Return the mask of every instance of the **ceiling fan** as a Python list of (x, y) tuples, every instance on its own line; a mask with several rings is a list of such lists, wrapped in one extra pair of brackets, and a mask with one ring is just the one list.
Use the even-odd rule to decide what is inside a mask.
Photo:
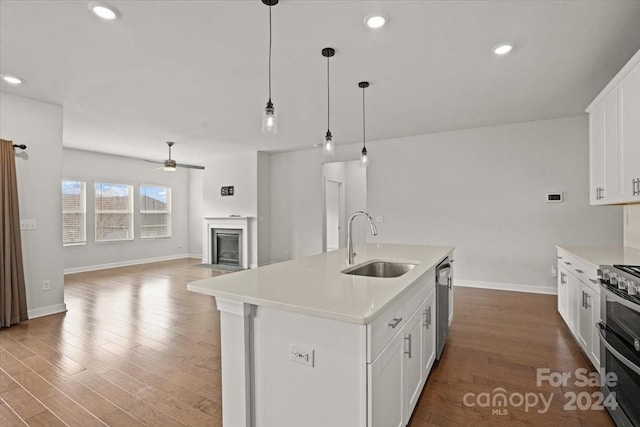
[(179, 167), (204, 170), (205, 169), (203, 166), (184, 164), (180, 164), (176, 163), (176, 161), (171, 158), (171, 151), (172, 147), (175, 143), (170, 141), (166, 142), (169, 148), (169, 158), (161, 162), (149, 160), (145, 161), (149, 162), (163, 165), (156, 169), (162, 169), (168, 172), (172, 172), (176, 171), (176, 168)]

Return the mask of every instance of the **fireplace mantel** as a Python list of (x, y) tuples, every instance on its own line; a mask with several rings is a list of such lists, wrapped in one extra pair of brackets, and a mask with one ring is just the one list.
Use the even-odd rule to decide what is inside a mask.
[(250, 249), (249, 244), (249, 224), (251, 217), (203, 217), (203, 254), (202, 263), (212, 264), (212, 229), (237, 229), (242, 230), (242, 257), (240, 261), (241, 267), (247, 269), (249, 268), (249, 253)]

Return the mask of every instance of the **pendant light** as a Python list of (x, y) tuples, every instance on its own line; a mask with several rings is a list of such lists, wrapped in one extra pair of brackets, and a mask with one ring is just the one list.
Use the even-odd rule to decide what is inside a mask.
[(279, 0), (262, 0), (263, 4), (269, 6), (269, 51), (268, 68), (269, 90), (269, 97), (264, 111), (262, 128), (262, 132), (275, 134), (277, 131), (277, 121), (276, 112), (271, 99), (271, 62), (272, 40), (271, 7), (277, 5)]
[(323, 48), (322, 51), (322, 55), (327, 58), (327, 131), (323, 143), (323, 151), (324, 155), (329, 156), (333, 156), (335, 153), (335, 140), (334, 140), (330, 130), (330, 77), (329, 58), (335, 55), (335, 50), (332, 48)]
[(359, 87), (362, 88), (363, 110), (363, 148), (361, 152), (360, 163), (360, 167), (368, 167), (369, 163), (368, 155), (366, 147), (366, 138), (365, 105), (365, 88), (369, 87), (369, 83), (365, 81), (357, 83)]

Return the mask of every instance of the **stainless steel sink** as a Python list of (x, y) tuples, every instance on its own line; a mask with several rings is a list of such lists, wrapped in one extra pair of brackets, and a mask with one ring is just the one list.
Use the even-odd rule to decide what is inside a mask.
[(373, 260), (368, 262), (348, 268), (342, 271), (344, 274), (383, 278), (393, 278), (401, 276), (415, 268), (416, 264), (412, 263), (388, 261)]

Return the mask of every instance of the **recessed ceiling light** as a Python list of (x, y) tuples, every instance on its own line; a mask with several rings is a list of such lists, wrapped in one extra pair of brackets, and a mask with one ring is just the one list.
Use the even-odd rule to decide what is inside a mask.
[(494, 54), (499, 55), (504, 55), (508, 53), (512, 50), (513, 46), (513, 45), (506, 43), (501, 43), (493, 48), (492, 50)]
[(385, 16), (379, 15), (371, 15), (365, 18), (365, 23), (369, 28), (376, 29), (380, 28), (385, 25), (387, 19)]
[(91, 1), (88, 5), (89, 9), (97, 16), (105, 20), (116, 20), (119, 16), (119, 12), (113, 7), (104, 3), (95, 1)]
[(3, 75), (2, 78), (4, 81), (10, 84), (14, 85), (18, 85), (24, 82), (23, 81), (23, 80), (17, 77), (9, 75)]

